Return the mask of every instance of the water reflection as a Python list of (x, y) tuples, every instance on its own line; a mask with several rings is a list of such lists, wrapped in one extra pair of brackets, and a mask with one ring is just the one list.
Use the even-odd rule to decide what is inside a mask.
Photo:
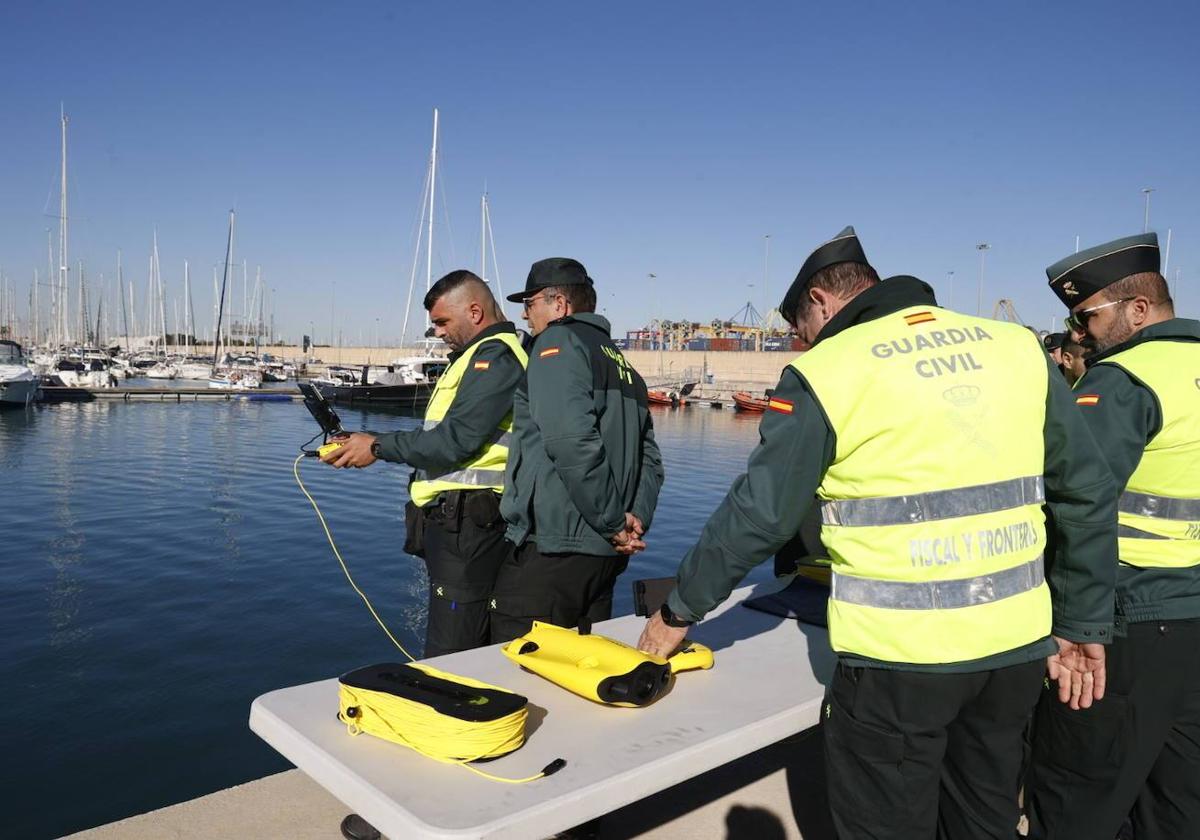
[[(0, 611), (0, 684), (15, 687), (8, 711), (11, 719), (38, 720), (41, 698), (56, 697), (56, 736), (51, 740), (26, 727), (8, 727), (0, 737), (0, 752), (22, 756), (24, 797), (4, 818), (9, 836), (56, 836), (249, 780), (287, 766), (246, 729), (245, 715), (252, 698), (268, 690), (334, 675), (354, 666), (397, 657), (346, 581), (292, 475), (292, 460), (317, 427), (301, 402), (124, 403), (99, 400), (0, 413), (0, 472), (10, 490), (0, 507), (5, 608)], [(424, 629), (426, 580), (422, 562), (401, 552), (408, 467), (384, 464), (365, 470), (334, 471), (305, 458), (301, 473), (326, 516), (355, 579), (402, 642), (419, 648)], [(630, 579), (671, 574), (757, 443), (758, 418), (694, 406), (652, 414), (668, 477), (645, 552), (637, 556), (615, 592), (616, 612), (631, 611)], [(338, 407), (345, 428), (389, 431), (419, 424), (409, 413), (380, 411)], [(61, 790), (89, 791), (64, 801)], [(204, 743), (203, 750), (178, 749), (187, 743)], [(170, 706), (169, 722), (153, 711)]]

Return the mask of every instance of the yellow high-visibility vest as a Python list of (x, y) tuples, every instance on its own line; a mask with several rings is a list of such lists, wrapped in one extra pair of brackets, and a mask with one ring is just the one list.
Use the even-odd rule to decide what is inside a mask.
[[(503, 491), (508, 452), (513, 426), (513, 415), (510, 409), (492, 437), (469, 461), (439, 475), (430, 475), (418, 468), (409, 489), (413, 503), (420, 507), (430, 504), (440, 493), (461, 489), (490, 489), (498, 493)], [(500, 341), (510, 348), (523, 367), (527, 367), (528, 357), (515, 333), (499, 333), (485, 338), (473, 344), (447, 368), (437, 382), (426, 411), (423, 427), (428, 430), (436, 427), (448, 413), (464, 375), (472, 366), (474, 353), (488, 341)]]
[(912, 307), (847, 329), (821, 342), (791, 364), (811, 387), (837, 437), (834, 458), (818, 489), (822, 515), (822, 539), (833, 564), (828, 620), (833, 649), (888, 662), (929, 664), (964, 662), (1011, 650), (1046, 637), (1051, 631), (1051, 602), (1044, 576), (1044, 428), (1048, 368), (1037, 337), (1018, 325), (967, 316), (936, 307)]
[(1152, 391), (1161, 409), (1162, 428), (1146, 446), (1141, 459), (1118, 500), (1118, 544), (1120, 561), (1128, 565), (1151, 568), (1182, 568), (1200, 565), (1200, 344), (1188, 342), (1148, 341), (1098, 362), (1119, 367)]

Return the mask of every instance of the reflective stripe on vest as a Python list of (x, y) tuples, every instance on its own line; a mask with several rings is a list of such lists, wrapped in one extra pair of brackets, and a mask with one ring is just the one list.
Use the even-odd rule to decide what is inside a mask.
[(1023, 327), (926, 306), (912, 307), (854, 325), (822, 341), (792, 363), (819, 404), (834, 434), (834, 454), (817, 490), (822, 512), (821, 538), (832, 564), (833, 587), (828, 605), (830, 642), (835, 651), (898, 664), (947, 664), (972, 661), (1021, 648), (1050, 636), (1053, 610), (1041, 558), (1045, 549), (1044, 430), (1049, 371), (1040, 342)]
[(430, 482), (435, 481), (452, 483), (466, 487), (503, 487), (505, 469), (459, 469), (431, 476), (423, 470), (415, 471), (416, 480)]
[(1043, 555), (1039, 555), (1036, 559), (1020, 566), (976, 577), (917, 583), (858, 578), (836, 573), (832, 574), (831, 598), (847, 603), (884, 609), (903, 610), (932, 610), (955, 609), (991, 603), (1030, 591), (1042, 585), (1044, 581)]
[(1118, 511), (1134, 515), (1158, 519), (1191, 521), (1200, 520), (1200, 499), (1186, 499), (1165, 497), (1127, 491), (1121, 494), (1118, 500)]
[[(511, 446), (511, 442), (513, 436), (511, 432), (504, 429), (497, 429), (489, 439), (490, 443), (501, 445), (507, 448)], [(441, 424), (442, 420), (427, 420), (422, 423), (422, 429), (427, 431), (437, 427)]]
[(1039, 475), (973, 486), (905, 496), (863, 499), (829, 500), (821, 502), (822, 524), (846, 526), (873, 526), (896, 525), (935, 521), (1043, 503), (1045, 499), (1043, 478)]
[(1200, 385), (1195, 372), (1200, 369), (1200, 343), (1150, 339), (1096, 363), (1115, 366), (1152, 392), (1161, 410), (1161, 426), (1147, 444), (1118, 501), (1118, 553), (1121, 564), (1145, 568), (1188, 568), (1200, 565)]
[[(458, 489), (490, 489), (500, 493), (503, 489), (509, 445), (512, 441), (512, 411), (510, 410), (479, 451), (464, 463), (457, 465), (438, 475), (431, 475), (425, 470), (415, 470), (409, 490), (413, 503), (420, 507), (429, 506), (441, 493)], [(473, 356), (478, 349), (489, 341), (498, 341), (508, 346), (524, 368), (528, 358), (515, 333), (500, 333), (484, 338), (472, 345), (445, 370), (436, 384), (428, 406), (422, 428), (428, 430), (436, 428), (449, 413), (464, 375), (471, 368)]]

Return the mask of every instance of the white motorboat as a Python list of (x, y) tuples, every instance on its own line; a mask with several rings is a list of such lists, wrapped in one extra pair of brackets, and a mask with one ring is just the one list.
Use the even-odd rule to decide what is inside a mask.
[(144, 375), (148, 378), (162, 380), (174, 380), (178, 374), (177, 368), (172, 364), (166, 361), (160, 361), (144, 371)]
[(107, 355), (101, 351), (92, 349), (76, 349), (60, 357), (49, 373), (60, 381), (66, 387), (105, 388), (116, 387), (118, 377), (110, 370), (111, 361)]
[(213, 376), (213, 368), (212, 363), (189, 361), (180, 363), (176, 366), (178, 379), (193, 380), (206, 380)]
[(0, 406), (26, 406), (35, 401), (39, 386), (38, 378), (26, 363), (21, 346), (13, 341), (0, 339)]
[(228, 390), (234, 390), (238, 391), (256, 389), (261, 387), (261, 382), (255, 375), (234, 371), (213, 374), (208, 381), (209, 389)]

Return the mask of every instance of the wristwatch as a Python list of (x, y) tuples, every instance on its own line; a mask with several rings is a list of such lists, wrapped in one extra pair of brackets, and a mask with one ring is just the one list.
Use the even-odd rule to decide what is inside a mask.
[(373, 457), (377, 459), (383, 459), (378, 440), (372, 442), (370, 447), (370, 451)]
[(694, 622), (680, 618), (674, 614), (666, 602), (664, 602), (661, 607), (659, 613), (661, 619), (667, 626), (675, 628), (683, 628), (690, 627)]

